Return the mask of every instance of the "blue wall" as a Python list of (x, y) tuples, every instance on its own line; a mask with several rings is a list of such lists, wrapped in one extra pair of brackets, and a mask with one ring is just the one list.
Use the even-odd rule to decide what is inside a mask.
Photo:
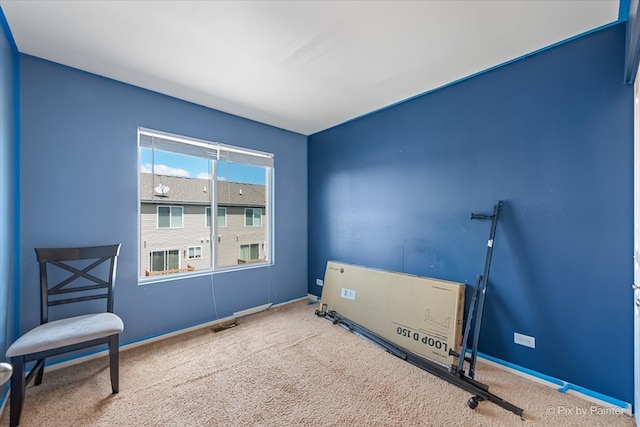
[[(489, 213), (500, 198), (505, 201), (498, 226), (479, 348), (481, 352), (628, 402), (633, 402), (633, 313), (631, 287), (633, 280), (633, 87), (623, 84), (625, 26), (621, 24), (585, 36), (458, 83), (309, 137), (309, 292), (320, 295), (314, 279), (323, 277), (326, 260), (334, 260), (474, 284), (475, 277), (482, 272), (490, 223), (470, 220), (470, 213)], [(513, 344), (514, 331), (536, 337), (535, 350)]]
[[(30, 56), (21, 54), (21, 171), (20, 175), (21, 205), (21, 331), (38, 324), (38, 299), (37, 266), (33, 247), (88, 245), (122, 242), (122, 248), (118, 266), (115, 309), (125, 322), (125, 330), (120, 341), (125, 343), (205, 322), (269, 302), (281, 302), (306, 295), (307, 262), (307, 137), (206, 108)], [(275, 153), (275, 265), (140, 286), (137, 280), (138, 246), (138, 165), (137, 130), (139, 126)]]
[[(0, 9), (0, 361), (6, 360), (4, 356), (6, 350), (13, 339), (14, 323), (14, 292), (15, 276), (14, 271), (16, 235), (14, 231), (15, 211), (16, 160), (15, 156), (16, 150), (17, 92), (16, 94), (17, 81), (18, 53), (2, 9)], [(0, 405), (8, 387), (0, 387)]]

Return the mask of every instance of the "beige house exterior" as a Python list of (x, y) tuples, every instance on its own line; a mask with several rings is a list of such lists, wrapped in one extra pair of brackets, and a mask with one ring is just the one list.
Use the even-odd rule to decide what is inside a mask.
[(244, 263), (264, 261), (267, 257), (267, 229), (266, 194), (264, 185), (231, 182), (220, 180), (216, 181), (218, 213), (211, 216), (211, 183), (209, 179), (190, 178), (140, 173), (140, 273), (142, 277), (212, 268), (212, 250), (215, 255), (215, 268), (236, 266)]

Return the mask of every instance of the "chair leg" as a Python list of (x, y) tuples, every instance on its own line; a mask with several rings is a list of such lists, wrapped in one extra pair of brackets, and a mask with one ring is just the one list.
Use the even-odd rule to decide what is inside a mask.
[(109, 349), (110, 376), (111, 380), (112, 390), (113, 393), (119, 393), (119, 335), (116, 334), (109, 337), (108, 345)]
[[(45, 362), (45, 358), (41, 359), (42, 362), (36, 374), (35, 375), (34, 385), (37, 386), (41, 384), (43, 379), (43, 375)], [(39, 359), (36, 363), (40, 363)]]
[(26, 384), (25, 379), (25, 366), (23, 357), (17, 357), (11, 358), (11, 363), (13, 367), (13, 373), (11, 379), (10, 402), (10, 427), (18, 427), (22, 408), (25, 395), (25, 388)]

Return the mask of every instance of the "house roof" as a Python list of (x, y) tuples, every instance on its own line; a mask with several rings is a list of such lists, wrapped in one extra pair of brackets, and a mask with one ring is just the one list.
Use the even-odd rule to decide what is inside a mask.
[[(167, 204), (210, 204), (211, 200), (210, 188), (211, 184), (210, 180), (204, 179), (161, 175), (155, 174), (155, 180), (153, 174), (147, 173), (140, 173), (140, 195), (141, 201), (146, 203)], [(219, 206), (265, 206), (265, 186), (263, 185), (233, 182), (217, 180), (217, 201)]]

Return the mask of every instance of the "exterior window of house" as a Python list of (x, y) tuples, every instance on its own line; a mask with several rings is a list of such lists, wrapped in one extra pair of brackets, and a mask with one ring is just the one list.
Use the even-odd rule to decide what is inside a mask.
[(259, 244), (255, 244), (241, 245), (240, 248), (240, 254), (239, 259), (243, 261), (240, 262), (249, 262), (259, 260), (260, 253), (259, 248)]
[[(218, 207), (217, 210), (217, 223), (218, 227), (226, 227), (226, 207)], [(206, 211), (206, 227), (211, 227), (211, 208), (207, 206)]]
[(157, 272), (180, 269), (179, 250), (175, 250), (153, 251), (150, 254), (150, 271)]
[[(273, 194), (274, 157), (270, 153), (141, 128), (138, 130), (139, 152), (139, 276), (141, 282), (172, 278), (212, 271), (242, 268), (246, 261), (267, 264), (271, 262), (273, 235), (273, 219), (272, 214)], [(188, 259), (187, 265), (180, 265), (180, 258)], [(216, 212), (216, 221), (212, 221), (212, 212)]]
[(227, 211), (226, 207), (218, 207), (217, 210), (217, 226), (220, 227), (226, 227), (226, 219)]
[(187, 257), (188, 259), (192, 259), (201, 258), (202, 256), (202, 246), (190, 246), (192, 247), (188, 247), (188, 252)]
[(183, 207), (157, 206), (157, 223), (158, 228), (182, 228)]
[(245, 227), (258, 227), (262, 225), (262, 214), (261, 209), (249, 208), (245, 208)]

